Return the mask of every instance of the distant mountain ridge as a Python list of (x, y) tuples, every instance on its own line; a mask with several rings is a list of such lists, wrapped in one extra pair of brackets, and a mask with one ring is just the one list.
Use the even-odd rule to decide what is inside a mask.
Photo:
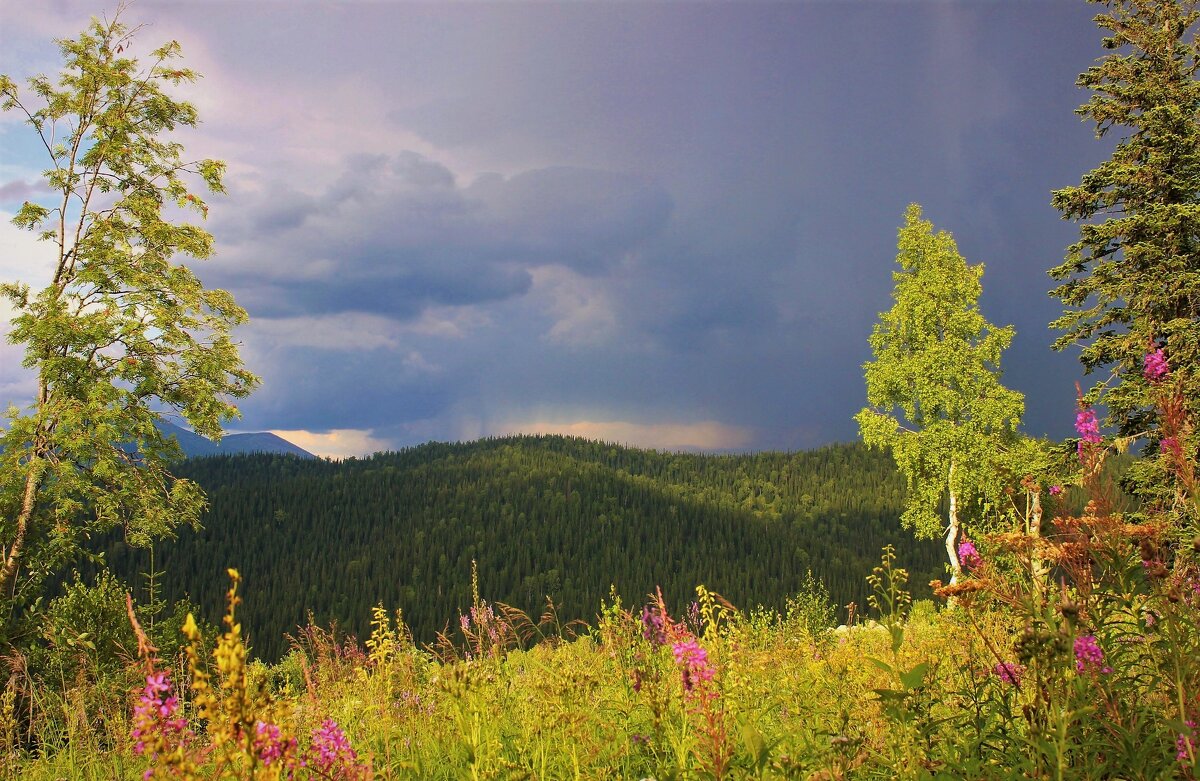
[(286, 454), (312, 459), (317, 456), (270, 432), (256, 432), (229, 434), (223, 436), (219, 443), (166, 421), (160, 421), (159, 428), (168, 438), (174, 436), (187, 458), (226, 455), (262, 453), (269, 454)]

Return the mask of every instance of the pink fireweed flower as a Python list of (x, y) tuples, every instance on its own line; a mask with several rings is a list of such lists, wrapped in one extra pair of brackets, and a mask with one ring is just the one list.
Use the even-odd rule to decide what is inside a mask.
[(1180, 762), (1186, 762), (1195, 754), (1197, 749), (1195, 738), (1196, 723), (1189, 719), (1185, 724), (1189, 729), (1188, 733), (1182, 733), (1178, 735), (1176, 742), (1177, 753), (1175, 758)]
[(267, 766), (291, 753), (296, 748), (296, 740), (292, 738), (286, 740), (282, 738), (280, 728), (274, 724), (258, 721), (255, 728), (254, 748), (255, 752), (262, 763)]
[(130, 735), (134, 742), (134, 752), (140, 755), (146, 752), (148, 746), (175, 745), (181, 740), (186, 728), (186, 721), (179, 713), (179, 702), (177, 697), (171, 693), (171, 682), (164, 672), (149, 674), (143, 689), (133, 709), (133, 726)]
[(963, 540), (958, 547), (958, 556), (962, 565), (968, 568), (974, 569), (980, 566), (983, 562), (982, 558), (974, 544), (969, 540)]
[(994, 668), (994, 672), (1002, 681), (1015, 687), (1019, 687), (1022, 677), (1026, 670), (1025, 666), (1018, 663), (997, 663)]
[(1178, 439), (1172, 436), (1167, 436), (1160, 439), (1160, 452), (1180, 458), (1182, 458), (1182, 448)]
[(1063, 489), (1061, 485), (1052, 485), (1049, 489), (1049, 494), (1052, 496), (1058, 496), (1063, 493)]
[(1079, 635), (1074, 642), (1074, 651), (1076, 659), (1076, 668), (1078, 673), (1093, 672), (1097, 671), (1103, 674), (1112, 673), (1112, 668), (1104, 664), (1104, 654), (1094, 635)]
[(1083, 440), (1090, 442), (1097, 442), (1101, 441), (1098, 422), (1094, 411), (1091, 407), (1086, 407), (1077, 413), (1075, 427), (1077, 432)]
[(491, 623), (496, 619), (492, 608), (489, 604), (482, 607), (473, 606), (470, 610), (471, 621), (476, 625), (487, 625)]
[(171, 686), (168, 676), (164, 671), (146, 676), (145, 694), (152, 696), (169, 691)]
[(1158, 348), (1153, 351), (1145, 355), (1143, 362), (1143, 375), (1146, 380), (1155, 383), (1160, 381), (1169, 373), (1169, 368), (1163, 348)]
[(325, 719), (320, 728), (312, 730), (312, 747), (316, 753), (313, 762), (319, 771), (331, 775), (336, 771), (343, 772), (347, 770), (353, 771), (358, 756), (351, 746), (345, 734), (333, 719)]
[(1085, 407), (1076, 414), (1075, 428), (1080, 437), (1078, 448), (1079, 453), (1082, 457), (1084, 449), (1084, 443), (1098, 443), (1102, 441), (1097, 418), (1093, 409), (1089, 407)]
[(643, 637), (656, 646), (666, 645), (667, 641), (667, 634), (665, 620), (658, 610), (650, 605), (645, 605), (641, 618), (643, 626)]
[(707, 651), (693, 638), (674, 643), (672, 650), (676, 664), (680, 667), (684, 691), (689, 694), (701, 683), (711, 681), (715, 673), (708, 659)]

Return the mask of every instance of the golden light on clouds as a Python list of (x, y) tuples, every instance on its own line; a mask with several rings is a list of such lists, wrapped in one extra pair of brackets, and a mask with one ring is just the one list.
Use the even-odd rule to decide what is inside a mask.
[(683, 424), (669, 423), (642, 424), (625, 421), (582, 421), (569, 422), (530, 421), (503, 426), (502, 434), (560, 434), (643, 448), (663, 450), (724, 450), (744, 448), (751, 443), (754, 432), (750, 427), (735, 426), (709, 420)]
[(315, 455), (337, 459), (352, 456), (363, 456), (391, 449), (391, 445), (386, 441), (374, 438), (370, 429), (334, 429), (324, 432), (314, 432), (303, 430), (272, 430), (271, 433), (281, 437)]

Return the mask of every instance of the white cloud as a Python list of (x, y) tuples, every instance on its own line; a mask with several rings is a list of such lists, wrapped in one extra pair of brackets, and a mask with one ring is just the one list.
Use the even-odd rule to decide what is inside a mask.
[[(227, 161), (230, 175), (242, 182), (256, 172), (292, 172), (293, 179), (310, 187), (329, 183), (321, 176), (335, 171), (340, 159), (363, 150), (407, 149), (453, 161), (453, 151), (433, 146), (418, 134), (396, 125), (389, 116), (396, 98), (387, 85), (367, 82), (358, 77), (308, 74), (294, 82), (254, 80), (223, 62), (204, 37), (191, 35), (181, 26), (179, 31), (186, 63), (204, 76), (178, 93), (197, 106), (204, 128), (187, 132), (184, 139), (189, 151)], [(261, 142), (263, 138), (272, 139), (267, 149)]]
[(327, 315), (275, 318), (259, 317), (251, 319), (238, 333), (262, 350), (283, 347), (303, 347), (344, 351), (353, 351), (398, 348), (401, 326), (390, 318), (366, 313), (347, 312)]
[(411, 372), (425, 374), (435, 374), (440, 372), (441, 368), (439, 365), (429, 362), (420, 351), (414, 350), (410, 350), (406, 355), (402, 361), (402, 365)]
[(343, 458), (351, 456), (364, 456), (391, 449), (391, 442), (374, 437), (372, 429), (333, 429), (326, 431), (289, 430), (274, 430), (270, 432), (314, 454), (334, 458)]
[[(302, 347), (353, 352), (381, 349), (396, 350), (404, 346), (406, 337), (430, 337), (455, 340), (464, 338), (472, 331), (488, 324), (487, 316), (468, 307), (436, 307), (424, 311), (415, 321), (401, 321), (382, 315), (360, 312), (345, 312), (332, 314), (290, 317), (255, 317), (239, 329), (239, 335), (262, 351), (285, 347)], [(416, 367), (432, 367), (418, 351), (408, 350), (406, 361)]]
[(487, 314), (472, 306), (430, 306), (422, 311), (420, 315), (415, 321), (405, 324), (405, 329), (414, 334), (455, 339), (464, 339), (472, 332), (491, 325), (491, 320)]
[(545, 307), (556, 320), (544, 337), (551, 343), (577, 347), (607, 343), (616, 332), (618, 322), (613, 301), (604, 279), (583, 276), (566, 267), (555, 265), (532, 269), (533, 292), (545, 298)]
[(11, 221), (15, 214), (0, 210), (0, 281), (21, 281), (35, 287), (48, 283), (53, 273), (52, 266), (54, 247), (53, 242), (40, 242), (34, 233), (16, 227)]
[[(50, 264), (51, 244), (37, 241), (34, 234), (17, 228), (11, 222), (12, 214), (0, 211), (0, 282), (23, 282), (35, 289), (48, 282), (52, 273)], [(37, 386), (33, 373), (20, 365), (25, 352), (23, 346), (8, 344), (7, 339), (11, 320), (15, 312), (6, 300), (0, 299), (0, 410), (11, 404), (24, 405), (33, 398)]]

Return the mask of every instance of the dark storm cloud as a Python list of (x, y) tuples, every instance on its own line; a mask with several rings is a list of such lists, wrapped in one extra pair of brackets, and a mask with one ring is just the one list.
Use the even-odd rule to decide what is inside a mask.
[(627, 175), (559, 166), (520, 173), (506, 180), (497, 176), (480, 177), (467, 192), (468, 198), (477, 198), (484, 210), (491, 246), (506, 249), (515, 256), (543, 262), (560, 263), (581, 271), (598, 272), (619, 258), (621, 254), (661, 231), (671, 213), (673, 201), (664, 190)]
[(1049, 207), (1050, 190), (1074, 183), (1107, 153), (1071, 112), (1086, 97), (1072, 83), (1102, 52), (1089, 5), (1075, 0), (1012, 2), (409, 4), (162, 3), (145, 0), (134, 8), (155, 23), (147, 38), (179, 38), (205, 75), (200, 142), (230, 161), (230, 196), (211, 204), (220, 255), (200, 272), (235, 292), (256, 319), (244, 330), (247, 353), (267, 382), (244, 407), (251, 428), (368, 429), (396, 444), (487, 433), (529, 422), (719, 423), (702, 429), (705, 447), (802, 447), (856, 436), (851, 416), (865, 401), (861, 370), (871, 326), (890, 302), (897, 230), (907, 203), (920, 202), (936, 227), (952, 231), (967, 261), (985, 263), (983, 312), (992, 322), (1016, 325), (1018, 336), (1004, 360), (1008, 383), (1029, 395), (1027, 429), (1063, 435), (1070, 431), (1074, 355), (1050, 353), (1047, 323), (1058, 314), (1044, 270), (1056, 264), (1077, 230)]
[[(221, 284), (246, 291), (251, 312), (267, 316), (366, 311), (410, 320), (428, 306), (483, 304), (525, 294), (531, 287), (530, 267), (552, 263), (595, 275), (662, 230), (671, 213), (671, 198), (660, 188), (638, 176), (563, 166), (525, 172), (507, 178), (494, 173), (478, 177), (469, 187), (459, 187), (448, 168), (411, 151), (395, 155), (358, 155), (347, 159), (330, 185), (316, 194), (299, 193), (287, 185), (272, 185), (263, 192), (239, 197), (242, 207), (233, 220), (215, 222), (216, 235), (228, 245), (227, 258), (212, 278)], [(246, 263), (250, 254), (264, 260)]]

